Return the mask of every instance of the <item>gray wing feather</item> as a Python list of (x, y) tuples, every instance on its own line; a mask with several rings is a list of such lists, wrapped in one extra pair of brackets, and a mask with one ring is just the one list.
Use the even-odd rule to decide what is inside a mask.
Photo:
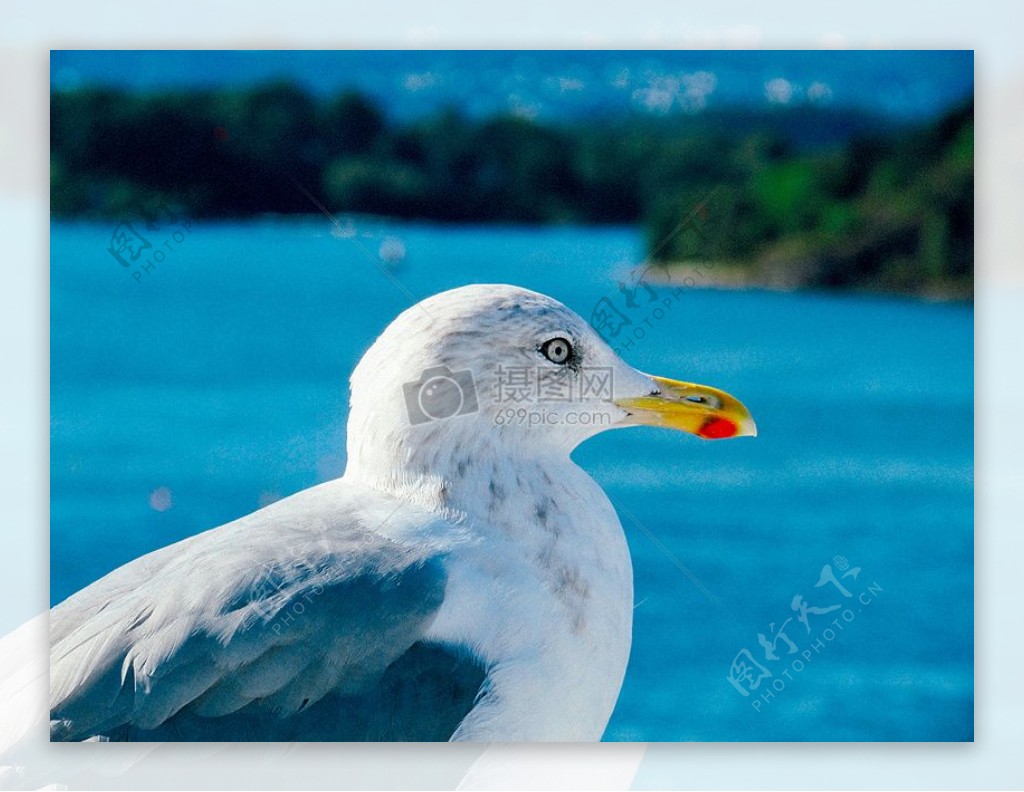
[(432, 519), (405, 506), (376, 502), (339, 481), (308, 490), (237, 521), (193, 537), (131, 562), (69, 598), (51, 611), (51, 738), (76, 740), (98, 735), (123, 737), (168, 726), (172, 720), (195, 723), (244, 712), (251, 732), (253, 723), (287, 719), (329, 697), (358, 697), (379, 681), (389, 666), (417, 642), (443, 600), (445, 587), (444, 544), (391, 539), (374, 529), (381, 520), (413, 524)]

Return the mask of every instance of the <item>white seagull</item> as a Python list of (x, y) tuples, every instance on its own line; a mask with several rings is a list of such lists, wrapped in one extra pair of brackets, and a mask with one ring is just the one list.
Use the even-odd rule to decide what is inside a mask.
[(616, 703), (630, 652), (633, 602), (631, 561), (620, 522), (605, 493), (569, 456), (578, 443), (605, 429), (643, 424), (676, 428), (710, 439), (756, 434), (755, 424), (743, 404), (718, 389), (646, 375), (625, 364), (584, 320), (551, 297), (509, 285), (473, 285), (438, 294), (404, 311), (376, 340), (352, 373), (346, 473), (232, 522), (135, 559), (51, 609), (50, 735), (55, 740), (599, 741)]

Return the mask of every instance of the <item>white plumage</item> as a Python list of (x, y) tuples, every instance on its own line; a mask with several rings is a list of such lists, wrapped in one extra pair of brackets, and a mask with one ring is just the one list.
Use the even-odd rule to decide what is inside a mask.
[[(603, 734), (623, 679), (631, 642), (632, 570), (618, 517), (600, 488), (570, 459), (570, 451), (589, 435), (653, 413), (628, 408), (660, 394), (662, 383), (625, 365), (581, 318), (551, 298), (511, 286), (471, 286), (438, 295), (407, 310), (386, 329), (353, 372), (345, 477), (307, 490), (225, 525), (137, 559), (77, 593), (51, 611), (51, 735), (53, 739), (194, 740), (597, 740)], [(501, 371), (516, 367), (538, 371), (571, 386), (586, 370), (608, 369), (614, 392), (531, 406), (544, 421), (502, 421)], [(419, 420), (409, 402), (410, 383), (436, 367), (472, 374), (473, 397), (437, 420)], [(571, 358), (547, 346), (551, 338), (570, 342)], [(693, 412), (694, 404), (676, 401), (673, 406)]]

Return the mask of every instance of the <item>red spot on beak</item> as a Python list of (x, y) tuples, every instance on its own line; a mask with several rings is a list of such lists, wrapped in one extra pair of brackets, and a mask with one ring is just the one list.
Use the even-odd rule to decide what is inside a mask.
[(706, 439), (723, 439), (732, 437), (737, 434), (738, 428), (733, 422), (723, 418), (716, 417), (711, 418), (702, 425), (698, 432), (699, 436)]

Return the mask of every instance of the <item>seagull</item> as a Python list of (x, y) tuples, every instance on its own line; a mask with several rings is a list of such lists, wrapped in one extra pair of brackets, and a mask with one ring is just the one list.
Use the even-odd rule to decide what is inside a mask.
[(549, 296), (510, 285), (471, 285), (436, 294), (402, 312), (373, 343), (352, 372), (345, 475), (299, 492), (239, 519), (135, 559), (66, 599), (50, 611), (50, 737), (62, 741), (596, 741), (602, 737), (618, 697), (630, 652), (633, 608), (632, 565), (620, 520), (603, 489), (569, 458), (576, 445), (603, 430), (638, 425), (662, 426), (711, 439), (756, 435), (754, 420), (741, 402), (719, 389), (647, 375), (627, 365), (583, 318)]

